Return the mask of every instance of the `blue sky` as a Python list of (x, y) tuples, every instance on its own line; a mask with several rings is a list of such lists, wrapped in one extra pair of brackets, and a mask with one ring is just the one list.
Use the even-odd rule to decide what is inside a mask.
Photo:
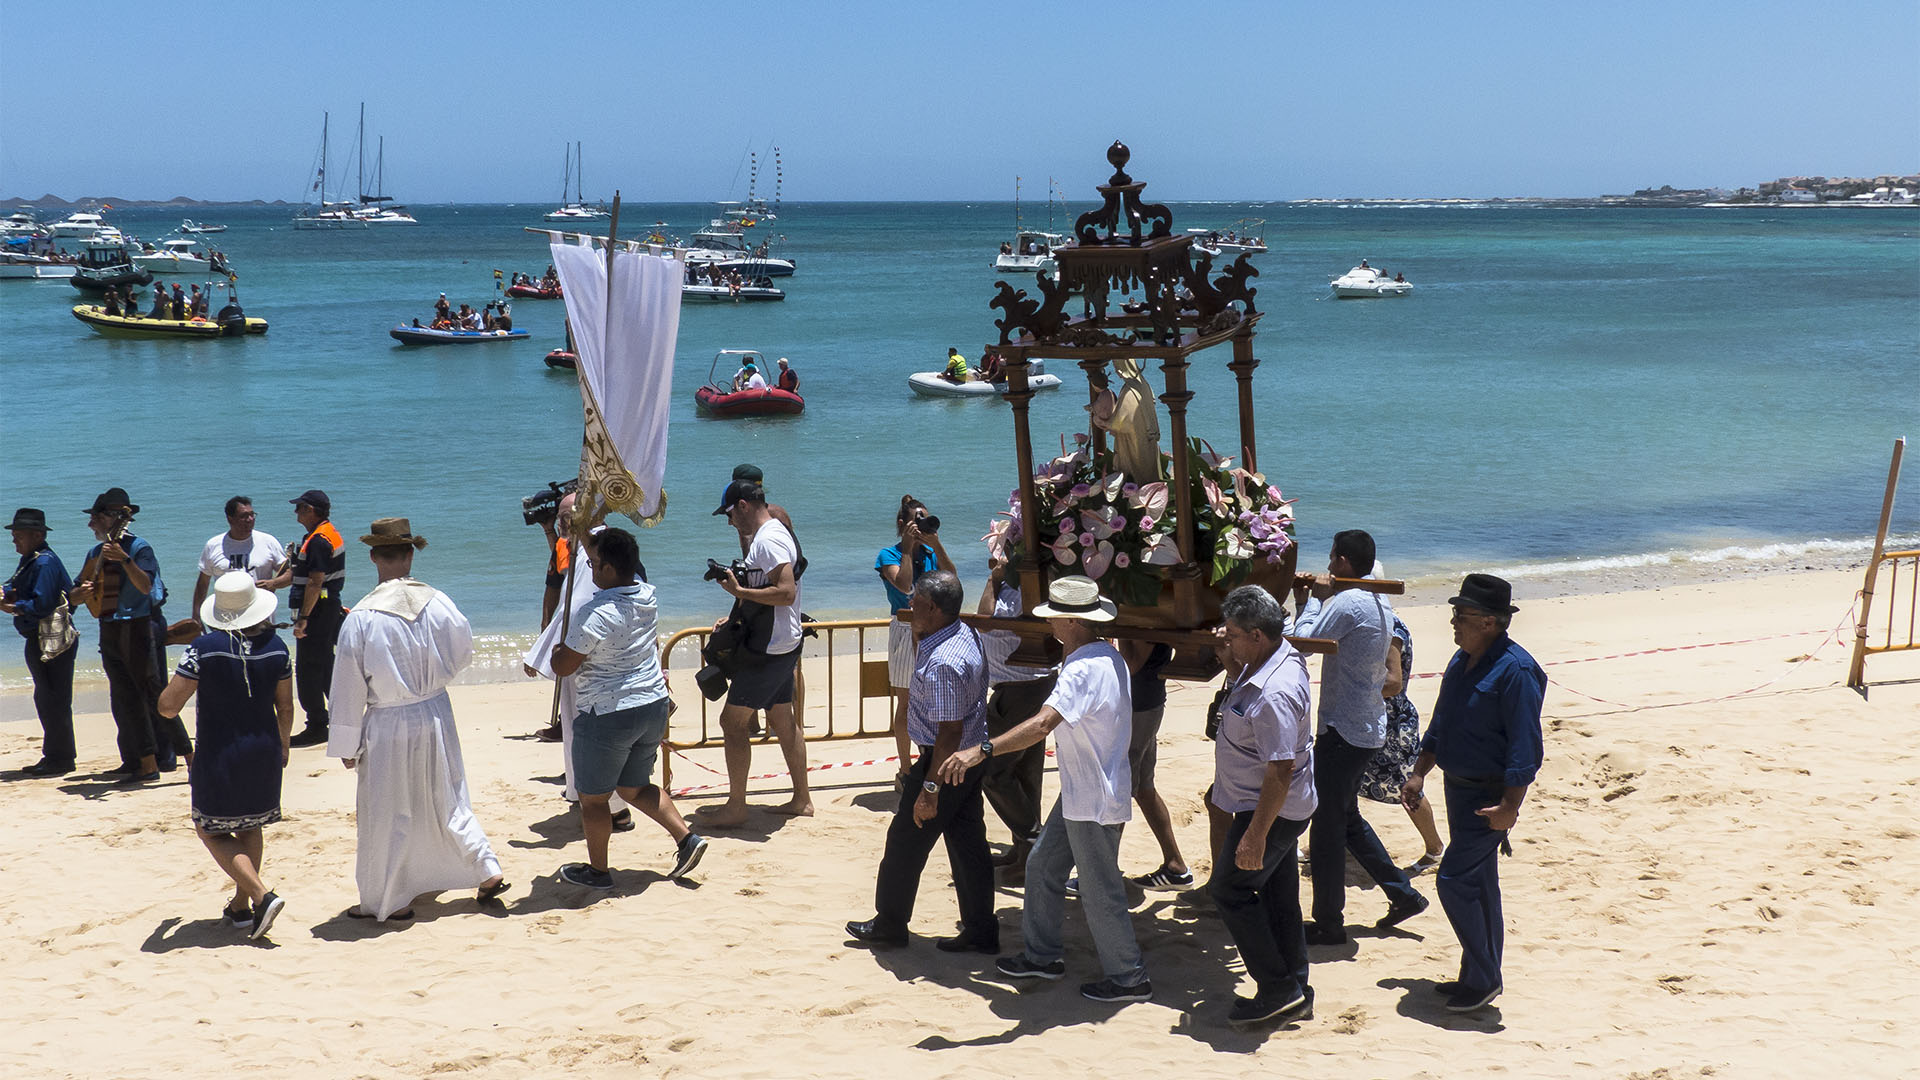
[(1834, 175), (1920, 171), (1920, 3), (1444, 3), (1362, 7), (1327, 3), (602, 3), (205, 2), (173, 6), (96, 0), (81, 6), (3, 0), (9, 52), (38, 41), (0, 87), (0, 196), (112, 194), (130, 198), (300, 199), (318, 146), (322, 112), (331, 110), (337, 169), (364, 100), (370, 135), (386, 135), (387, 189), (408, 201), (547, 201), (559, 195), (561, 145), (585, 140), (587, 196), (694, 202), (744, 194), (746, 150), (782, 147), (788, 199), (1009, 199), (1015, 173), (1043, 197), (1048, 174), (1080, 198), (1104, 176), (1103, 148), (1117, 136), (1134, 147), (1137, 172), (1162, 199), (1415, 195), (1589, 195), (1663, 184), (1734, 186), (1801, 172)]

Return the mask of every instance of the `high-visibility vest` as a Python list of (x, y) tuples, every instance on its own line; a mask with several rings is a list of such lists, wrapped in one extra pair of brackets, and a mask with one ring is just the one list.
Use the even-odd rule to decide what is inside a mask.
[[(290, 590), (290, 599), (297, 612), (302, 604), (307, 581), (316, 570), (324, 571), (326, 584), (320, 599), (333, 598), (339, 601), (344, 589), (346, 555), (342, 537), (330, 520), (323, 520), (302, 539), (298, 551), (298, 563)], [(325, 539), (332, 548), (332, 553), (324, 567), (315, 567), (309, 562), (308, 550), (314, 537)]]

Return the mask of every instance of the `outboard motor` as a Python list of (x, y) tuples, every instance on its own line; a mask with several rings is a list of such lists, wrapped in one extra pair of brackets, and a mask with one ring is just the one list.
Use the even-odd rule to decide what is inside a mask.
[(244, 336), (246, 332), (246, 319), (237, 299), (233, 299), (216, 314), (216, 322), (220, 325), (222, 336)]

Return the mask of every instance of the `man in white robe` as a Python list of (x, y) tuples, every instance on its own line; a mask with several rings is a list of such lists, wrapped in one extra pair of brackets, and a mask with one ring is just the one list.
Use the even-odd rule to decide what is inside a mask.
[(483, 902), (506, 891), (497, 858), (473, 815), (447, 686), (473, 659), (471, 625), (448, 597), (409, 576), (415, 551), (427, 543), (412, 534), (406, 518), (377, 520), (362, 541), (368, 544), (380, 584), (355, 605), (342, 624), (332, 685), (333, 719), (326, 752), (358, 772), (356, 877), (361, 901), (347, 915), (381, 920), (411, 918), (411, 902), (423, 893), (472, 887)]

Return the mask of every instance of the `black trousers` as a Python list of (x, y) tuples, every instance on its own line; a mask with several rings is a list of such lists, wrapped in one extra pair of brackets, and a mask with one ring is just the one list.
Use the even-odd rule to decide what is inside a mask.
[[(152, 715), (157, 762), (163, 770), (170, 771), (176, 767), (178, 762), (193, 751), (192, 740), (181, 716), (163, 717), (157, 710), (158, 691), (156, 693), (156, 707)], [(150, 618), (153, 659), (156, 685), (163, 690), (172, 676), (166, 644), (167, 622), (158, 608)]]
[(157, 755), (159, 746), (157, 733), (164, 729), (157, 710), (157, 702), (162, 686), (154, 659), (154, 643), (151, 620), (143, 616), (138, 618), (102, 620), (99, 625), (102, 663), (108, 680), (110, 705), (117, 731), (117, 743), (123, 766), (137, 765), (143, 758)]
[(337, 598), (327, 597), (317, 602), (308, 617), (304, 636), (296, 638), (294, 660), (296, 692), (308, 726), (325, 729), (329, 726), (328, 697), (333, 674), (336, 644), (344, 614)]
[(1312, 849), (1313, 921), (1321, 927), (1344, 928), (1345, 855), (1349, 852), (1379, 886), (1391, 905), (1417, 904), (1419, 896), (1359, 811), (1358, 790), (1367, 766), (1379, 749), (1355, 747), (1329, 727), (1314, 744), (1314, 781), (1319, 800), (1308, 834)]
[(923, 791), (931, 750), (923, 746), (903, 786), (895, 816), (890, 823), (876, 885), (876, 923), (884, 933), (905, 933), (913, 913), (919, 881), (935, 842), (944, 837), (953, 875), (961, 921), (967, 931), (997, 938), (999, 926), (993, 904), (993, 868), (985, 837), (982, 780), (987, 766), (975, 766), (960, 785), (942, 785), (935, 814), (923, 827), (913, 821), (913, 807)]
[(51, 660), (41, 661), (38, 636), (27, 637), (25, 644), (26, 665), (33, 681), (33, 699), (43, 734), (42, 758), (47, 762), (56, 765), (72, 766), (76, 759), (76, 752), (72, 709), (74, 672), (78, 649), (78, 642)]
[[(986, 800), (1012, 833), (1016, 847), (1029, 849), (1037, 838), (1043, 823), (1041, 796), (1045, 757), (1044, 740), (1025, 749), (1006, 753), (997, 752), (984, 766), (986, 774), (982, 784)], [(1058, 676), (1050, 674), (1044, 678), (1029, 681), (1001, 683), (992, 690), (987, 707), (988, 737), (996, 738), (1034, 716), (1052, 691)]]
[(1298, 837), (1307, 829), (1308, 822), (1277, 818), (1270, 827), (1261, 868), (1253, 872), (1238, 868), (1234, 855), (1252, 820), (1253, 811), (1234, 814), (1220, 851), (1215, 853), (1213, 873), (1205, 888), (1216, 904), (1246, 968), (1261, 993), (1308, 989), (1309, 961), (1299, 899), (1299, 878), (1296, 859)]

